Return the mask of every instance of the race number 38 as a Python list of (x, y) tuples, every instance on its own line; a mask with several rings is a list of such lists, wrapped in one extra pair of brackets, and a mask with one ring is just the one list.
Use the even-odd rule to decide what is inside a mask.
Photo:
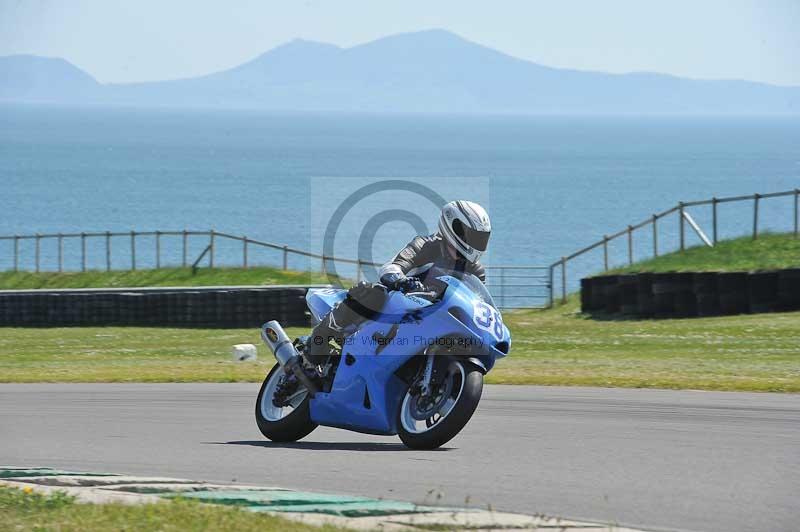
[(473, 311), (474, 309), (473, 319), (476, 325), (480, 328), (489, 332), (500, 341), (503, 336), (503, 325), (502, 318), (499, 312), (491, 306), (482, 302), (474, 304)]

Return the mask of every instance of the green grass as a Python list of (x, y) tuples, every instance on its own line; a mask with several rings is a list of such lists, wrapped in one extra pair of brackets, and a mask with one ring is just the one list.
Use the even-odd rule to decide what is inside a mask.
[(800, 267), (800, 238), (796, 238), (791, 234), (773, 234), (767, 233), (754, 240), (750, 236), (718, 242), (713, 248), (703, 245), (689, 248), (682, 252), (675, 252), (637, 263), (631, 266), (613, 269), (609, 273), (691, 271), (745, 271), (793, 268)]
[(267, 514), (249, 512), (235, 508), (206, 505), (191, 501), (179, 500), (140, 505), (108, 504), (79, 504), (71, 497), (59, 492), (47, 496), (34, 492), (27, 493), (14, 488), (0, 487), (0, 532), (29, 530), (68, 532), (104, 532), (110, 530), (178, 532), (183, 531), (211, 531), (228, 530), (262, 532), (288, 532), (333, 531), (346, 529), (327, 526), (320, 528), (303, 524)]
[[(511, 354), (488, 375), (487, 383), (569, 385), (689, 389), (800, 392), (800, 312), (667, 320), (597, 320), (581, 315), (574, 297), (565, 305), (551, 310), (506, 312), (505, 318), (513, 337)], [(259, 382), (275, 361), (260, 341), (258, 329), (185, 329), (108, 327), (104, 328), (0, 328), (0, 382)], [(232, 362), (228, 351), (234, 343), (255, 343), (259, 350), (259, 361), (252, 363)], [(308, 329), (290, 328), (289, 335), (305, 334)]]
[[(666, 320), (596, 320), (580, 314), (575, 296), (566, 305), (544, 311), (515, 311), (504, 314), (513, 336), (512, 354), (498, 364), (486, 379), (492, 383), (800, 392), (800, 312)], [(101, 328), (0, 328), (0, 382), (215, 382), (260, 381), (273, 363), (272, 357), (260, 343), (257, 329), (224, 330), (107, 327)], [(324, 281), (318, 275), (261, 268), (247, 270), (231, 269), (202, 270), (194, 278), (188, 269), (76, 274), (24, 274), (0, 273), (0, 286), (5, 288), (303, 283)], [(755, 241), (746, 238), (723, 242), (714, 248), (693, 248), (634, 265), (629, 271), (744, 270), (800, 266), (800, 241), (786, 235), (764, 235)], [(259, 346), (259, 362), (252, 363), (231, 362), (228, 350), (234, 343), (253, 343)], [(308, 329), (289, 329), (290, 335), (305, 334)]]
[(661, 320), (595, 320), (580, 313), (577, 298), (572, 297), (566, 305), (538, 313), (530, 311), (507, 314), (505, 318), (512, 331), (512, 350), (508, 359), (501, 362), (489, 376), (489, 381), (516, 384), (572, 385), (744, 391), (800, 392), (800, 312), (730, 316), (726, 317)]
[[(261, 341), (258, 329), (193, 329), (114, 327), (75, 328), (0, 328), (0, 382), (222, 382), (255, 381), (262, 379), (275, 362)], [(242, 363), (232, 361), (230, 355), (231, 345), (239, 343), (253, 343), (259, 347), (259, 361)], [(289, 334), (299, 334), (301, 329), (289, 329)]]
[(161, 286), (207, 286), (240, 285), (309, 284), (329, 284), (328, 278), (317, 272), (303, 272), (264, 267), (244, 268), (232, 268), (199, 269), (193, 276), (191, 268), (169, 268), (129, 271), (97, 271), (57, 273), (53, 272), (0, 272), (0, 289), (33, 289), (134, 287)]

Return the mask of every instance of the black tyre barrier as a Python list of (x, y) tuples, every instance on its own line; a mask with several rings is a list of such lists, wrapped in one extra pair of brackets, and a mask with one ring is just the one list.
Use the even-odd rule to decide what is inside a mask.
[(643, 273), (635, 274), (599, 276), (581, 279), (581, 287), (588, 292), (581, 297), (582, 311), (589, 313), (618, 314), (628, 316), (664, 318), (729, 315), (747, 313), (800, 310), (800, 268), (775, 271), (743, 272), (698, 272)]
[(657, 274), (653, 280), (653, 315), (657, 318), (672, 318), (675, 314), (675, 295), (679, 290), (675, 281), (675, 274), (671, 273)]
[(58, 290), (0, 291), (0, 326), (104, 326), (108, 325), (221, 328), (256, 327), (274, 318), (287, 326), (306, 326), (311, 322), (305, 301), (307, 287), (234, 287), (206, 288), (194, 287), (185, 289), (167, 288), (92, 290)]
[(760, 313), (778, 310), (779, 306), (778, 297), (778, 272), (756, 272), (750, 274), (748, 278), (748, 295), (749, 311), (752, 313)]
[(618, 290), (618, 296), (620, 312), (627, 315), (636, 315), (638, 312), (638, 285), (636, 275), (620, 275), (617, 280)]
[(721, 311), (720, 309), (719, 294), (717, 288), (717, 276), (716, 272), (702, 272), (694, 274), (692, 290), (696, 297), (696, 301), (697, 315), (702, 317), (720, 315)]
[(732, 315), (746, 313), (749, 307), (748, 302), (748, 274), (743, 272), (722, 272), (718, 274), (717, 284), (720, 302), (720, 315)]
[(800, 308), (800, 268), (794, 269), (782, 270), (778, 272), (778, 302), (780, 310), (791, 310)]
[(696, 302), (692, 289), (692, 273), (667, 273), (665, 274), (655, 274), (652, 285), (652, 289), (654, 300), (654, 316), (660, 318), (691, 316), (696, 315)]
[(619, 286), (617, 281), (619, 276), (614, 275), (612, 276), (606, 276), (606, 281), (601, 284), (601, 291), (604, 301), (604, 312), (611, 314), (619, 312), (620, 308), (619, 293)]
[(587, 280), (587, 285), (592, 286), (589, 290), (589, 298), (590, 306), (588, 308), (593, 311), (605, 310), (605, 295), (603, 285), (603, 281), (596, 281)]
[(693, 290), (693, 273), (677, 273), (673, 275), (674, 282), (673, 286), (674, 294), (674, 302), (675, 316), (680, 317), (691, 317), (697, 315), (696, 299)]
[(683, 296), (689, 299), (693, 298), (694, 304), (694, 313), (684, 313), (683, 316), (711, 316), (720, 314), (720, 304), (719, 299), (717, 278), (716, 273), (702, 272), (695, 274), (687, 274), (691, 276), (691, 286), (688, 292)]
[(636, 275), (637, 281), (637, 315), (644, 317), (651, 317), (655, 314), (654, 297), (652, 290), (654, 274), (650, 273), (641, 273)]
[(581, 279), (581, 288), (580, 292), (581, 300), (581, 307), (586, 309), (592, 308), (592, 283), (587, 280), (589, 279)]

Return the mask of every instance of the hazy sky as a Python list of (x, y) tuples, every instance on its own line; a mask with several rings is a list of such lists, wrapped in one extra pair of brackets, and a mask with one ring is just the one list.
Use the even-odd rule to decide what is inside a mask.
[(468, 39), (522, 58), (552, 66), (617, 72), (654, 71), (698, 78), (732, 78), (800, 86), (800, 0), (701, 0), (509, 1), (499, 0), (385, 1), (315, 0), (269, 1), (137, 0), (128, 2), (103, 0), (0, 0), (0, 55), (23, 53), (64, 57), (104, 82), (127, 82), (188, 77), (228, 68), (250, 59), (279, 44), (298, 37), (350, 46), (390, 34), (432, 28), (446, 28)]

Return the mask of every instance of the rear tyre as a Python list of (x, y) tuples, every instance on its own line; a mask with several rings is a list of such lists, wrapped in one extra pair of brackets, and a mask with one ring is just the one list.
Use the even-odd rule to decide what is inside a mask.
[(447, 377), (451, 381), (444, 385), (445, 395), (431, 417), (420, 421), (420, 409), (417, 401), (419, 397), (407, 391), (399, 409), (397, 423), (399, 436), (406, 446), (416, 449), (435, 449), (446, 443), (458, 434), (470, 419), (478, 405), (482, 394), (483, 378), (482, 372), (474, 366), (462, 360), (454, 360), (449, 365)]
[(262, 434), (268, 439), (278, 442), (290, 442), (299, 440), (311, 433), (318, 425), (312, 422), (310, 415), (309, 398), (307, 391), (301, 387), (289, 400), (289, 405), (282, 407), (277, 407), (272, 403), (274, 393), (284, 376), (284, 372), (280, 365), (276, 364), (269, 373), (262, 384), (255, 406), (255, 415), (257, 424)]

